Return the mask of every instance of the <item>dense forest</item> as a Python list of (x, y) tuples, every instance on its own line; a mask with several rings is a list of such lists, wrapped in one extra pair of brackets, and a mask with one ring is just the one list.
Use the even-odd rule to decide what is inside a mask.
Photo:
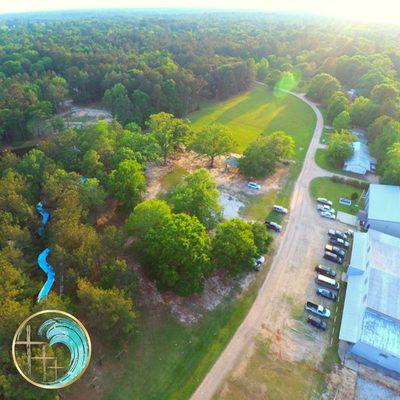
[[(240, 16), (233, 14), (162, 14), (118, 12), (107, 14), (100, 12), (95, 16), (86, 13), (71, 13), (61, 18), (57, 14), (4, 17), (0, 20), (0, 135), (4, 143), (17, 142), (45, 133), (62, 131), (65, 127), (59, 113), (63, 111), (65, 99), (72, 98), (77, 104), (91, 104), (101, 102), (123, 126), (132, 121), (142, 126), (150, 115), (162, 111), (181, 117), (198, 108), (204, 99), (224, 99), (249, 88), (255, 78), (273, 86), (284, 78), (297, 82), (308, 82), (314, 77), (308, 91), (309, 96), (327, 108), (326, 119), (341, 131), (351, 125), (368, 129), (372, 150), (381, 165), (384, 182), (398, 182), (398, 145), (399, 128), (396, 122), (399, 113), (398, 106), (400, 59), (398, 30), (339, 22), (326, 19), (321, 24), (310, 18), (303, 20), (287, 17), (246, 14)], [(335, 136), (332, 141), (333, 153), (339, 153), (338, 160), (333, 156), (334, 162), (343, 162), (343, 142), (349, 138)], [(349, 89), (354, 89), (351, 96), (347, 93)]]
[[(44, 308), (68, 310), (77, 314), (104, 343), (123, 344), (124, 338), (136, 329), (136, 276), (127, 263), (127, 254), (138, 258), (147, 276), (155, 282), (159, 290), (170, 290), (181, 296), (202, 292), (206, 278), (219, 269), (235, 277), (253, 268), (256, 257), (267, 252), (272, 239), (263, 224), (222, 219), (216, 183), (206, 168), (192, 172), (164, 198), (143, 201), (146, 188), (145, 171), (149, 164), (164, 164), (172, 154), (189, 149), (208, 158), (212, 167), (215, 156), (230, 154), (233, 145), (230, 133), (219, 125), (195, 133), (186, 117), (206, 100), (222, 100), (249, 89), (255, 80), (265, 82), (271, 89), (281, 84), (289, 88), (296, 86), (323, 107), (327, 123), (336, 129), (329, 143), (332, 159), (339, 162), (352, 140), (347, 131), (349, 127), (366, 128), (372, 152), (378, 159), (383, 182), (400, 184), (400, 124), (399, 120), (400, 66), (400, 31), (333, 21), (250, 14), (164, 14), (113, 12), (100, 14), (78, 13), (1, 17), (0, 23), (0, 138), (5, 145), (56, 132), (26, 154), (19, 156), (4, 150), (0, 160), (0, 320), (0, 399), (56, 399), (58, 395), (23, 385), (10, 361), (9, 342), (17, 326), (29, 312)], [(294, 143), (284, 132), (276, 132), (247, 147), (239, 168), (245, 176), (264, 176), (274, 172), (278, 159), (292, 156)], [(62, 116), (67, 98), (84, 105), (100, 103), (111, 112), (115, 120), (79, 129), (66, 129)], [(44, 276), (36, 266), (36, 255), (45, 246), (51, 246), (50, 261), (62, 283), (58, 282), (44, 305), (34, 301)], [(35, 207), (41, 200), (52, 216), (43, 236), (37, 234), (40, 223)], [(116, 220), (110, 223), (105, 216), (111, 208), (115, 210)]]

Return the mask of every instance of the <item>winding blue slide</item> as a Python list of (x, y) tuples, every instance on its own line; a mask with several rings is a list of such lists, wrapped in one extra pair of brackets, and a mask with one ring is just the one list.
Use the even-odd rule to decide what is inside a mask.
[(50, 291), (55, 280), (55, 273), (52, 266), (47, 262), (47, 257), (51, 250), (50, 248), (47, 248), (41, 252), (38, 257), (38, 264), (41, 269), (46, 273), (47, 277), (47, 279), (45, 283), (40, 291), (38, 295), (37, 301), (40, 303), (43, 299), (47, 298), (48, 294)]
[(44, 208), (43, 205), (42, 201), (38, 202), (36, 208), (38, 212), (42, 217), (42, 222), (41, 226), (38, 231), (38, 233), (41, 237), (44, 231), (44, 228), (49, 219), (50, 215)]
[[(38, 264), (41, 269), (46, 273), (47, 279), (44, 285), (40, 291), (38, 295), (37, 301), (40, 303), (43, 299), (47, 298), (48, 294), (50, 291), (55, 280), (55, 273), (52, 266), (47, 262), (47, 258), (52, 249), (47, 248), (41, 252), (38, 257)], [(37, 204), (36, 208), (38, 212), (42, 217), (42, 222), (41, 226), (38, 231), (40, 236), (43, 234), (44, 228), (48, 221), (50, 217), (49, 212), (45, 210), (41, 201)]]

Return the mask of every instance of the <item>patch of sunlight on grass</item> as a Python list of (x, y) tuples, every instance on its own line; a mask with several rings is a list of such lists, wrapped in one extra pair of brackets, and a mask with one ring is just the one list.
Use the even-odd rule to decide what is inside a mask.
[(165, 175), (161, 178), (160, 182), (164, 190), (170, 190), (174, 187), (179, 183), (182, 182), (185, 176), (188, 175), (188, 171), (182, 167), (178, 167), (173, 170)]

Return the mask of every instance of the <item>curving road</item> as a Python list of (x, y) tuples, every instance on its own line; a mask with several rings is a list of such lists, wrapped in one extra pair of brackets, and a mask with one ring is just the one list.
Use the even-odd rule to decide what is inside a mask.
[(314, 133), (305, 158), (302, 170), (294, 186), (290, 207), (290, 215), (284, 231), (277, 241), (276, 253), (273, 259), (270, 270), (261, 288), (255, 301), (244, 320), (225, 349), (192, 396), (190, 400), (206, 400), (211, 399), (237, 364), (241, 356), (251, 346), (257, 333), (263, 324), (269, 325), (279, 318), (279, 304), (283, 292), (293, 290), (288, 281), (292, 279), (293, 275), (309, 277), (309, 257), (320, 252), (320, 244), (310, 245), (308, 249), (303, 248), (308, 239), (307, 226), (313, 226), (314, 231), (326, 231), (330, 222), (321, 218), (315, 211), (315, 206), (309, 194), (309, 182), (317, 177), (334, 175), (318, 167), (313, 159), (319, 144), (320, 137), (324, 126), (323, 118), (317, 106), (302, 95), (289, 92), (311, 106), (317, 118)]

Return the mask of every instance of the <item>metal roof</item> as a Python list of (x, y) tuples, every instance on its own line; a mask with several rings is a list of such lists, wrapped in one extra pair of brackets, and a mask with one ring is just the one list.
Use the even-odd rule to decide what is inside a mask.
[(376, 163), (376, 159), (371, 156), (370, 155), (368, 147), (366, 144), (358, 141), (352, 143), (353, 151), (352, 155), (344, 164), (343, 170), (360, 174), (364, 174), (369, 171), (370, 171), (371, 167), (371, 163)]
[(348, 281), (342, 321), (339, 338), (352, 343), (360, 341), (367, 343), (400, 357), (400, 239), (374, 230), (370, 230), (366, 233), (355, 232), (351, 260), (348, 271)]
[(400, 222), (400, 186), (373, 184), (369, 186), (367, 213), (368, 211), (368, 218), (370, 219), (394, 222)]
[(364, 315), (360, 340), (365, 343), (369, 344), (376, 348), (389, 353), (400, 358), (400, 321), (387, 318), (373, 312), (366, 311)]

